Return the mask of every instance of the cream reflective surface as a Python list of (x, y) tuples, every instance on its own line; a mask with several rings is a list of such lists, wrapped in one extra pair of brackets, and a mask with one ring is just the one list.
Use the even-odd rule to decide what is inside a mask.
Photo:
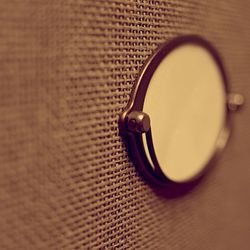
[[(171, 180), (177, 182), (185, 182), (200, 173), (208, 162), (214, 153), (218, 137), (225, 124), (226, 114), (226, 97), (223, 79), (220, 69), (208, 50), (201, 46), (193, 44), (183, 44), (172, 51), (164, 58), (155, 71), (150, 81), (144, 102), (143, 111), (150, 116), (152, 133), (154, 148), (160, 167), (164, 174)], [(144, 140), (144, 148), (147, 148), (146, 140)], [(147, 156), (151, 162), (149, 152)]]

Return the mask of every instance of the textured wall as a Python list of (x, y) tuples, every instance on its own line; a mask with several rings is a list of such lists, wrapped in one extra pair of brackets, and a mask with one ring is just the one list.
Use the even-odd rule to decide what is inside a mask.
[(144, 61), (159, 44), (178, 35), (192, 33), (202, 35), (213, 43), (221, 53), (230, 81), (232, 90), (243, 93), (250, 100), (250, 30), (250, 2), (242, 0), (218, 1), (187, 1), (105, 0), (64, 0), (34, 0), (12, 1), (2, 0), (0, 4), (0, 194), (0, 249), (12, 250), (17, 249), (166, 249), (211, 249), (220, 250), (249, 249), (250, 239), (250, 185), (249, 152), (250, 142), (249, 121), (250, 113), (248, 102), (242, 112), (234, 116), (234, 132), (225, 153), (208, 177), (191, 192), (180, 198), (170, 199), (163, 196), (156, 190), (151, 189), (142, 179), (129, 160), (124, 146), (118, 134), (117, 119), (127, 102), (135, 79)]

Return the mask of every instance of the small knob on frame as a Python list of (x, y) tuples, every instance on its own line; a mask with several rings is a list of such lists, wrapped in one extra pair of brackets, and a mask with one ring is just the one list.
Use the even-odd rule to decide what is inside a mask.
[(133, 132), (142, 133), (146, 133), (150, 128), (150, 119), (149, 115), (143, 112), (133, 111), (127, 115), (127, 127), (129, 131)]
[(245, 99), (244, 101), (244, 96), (240, 94), (236, 93), (229, 93), (227, 97), (227, 102), (229, 110), (233, 111), (237, 111), (244, 105)]

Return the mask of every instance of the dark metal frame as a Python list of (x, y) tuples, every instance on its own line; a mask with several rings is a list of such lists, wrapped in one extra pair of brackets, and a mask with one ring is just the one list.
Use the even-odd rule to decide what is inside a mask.
[[(138, 78), (135, 83), (129, 103), (120, 117), (119, 122), (120, 133), (126, 140), (130, 154), (138, 170), (149, 180), (161, 186), (175, 186), (184, 187), (198, 181), (207, 171), (213, 164), (217, 157), (224, 148), (230, 133), (230, 109), (227, 101), (225, 104), (226, 117), (225, 122), (216, 144), (213, 155), (207, 165), (203, 168), (201, 172), (189, 180), (184, 182), (175, 182), (171, 180), (162, 172), (155, 153), (153, 143), (152, 135), (150, 127), (150, 120), (147, 114), (143, 113), (143, 106), (145, 97), (150, 80), (156, 69), (163, 59), (175, 48), (184, 44), (196, 44), (205, 48), (211, 53), (221, 72), (223, 78), (226, 95), (230, 94), (229, 93), (228, 81), (226, 75), (222, 62), (216, 49), (207, 41), (195, 35), (189, 35), (176, 38), (171, 41), (164, 44), (158, 49), (153, 54), (146, 62), (141, 71)], [(142, 137), (142, 133), (146, 133), (147, 143), (153, 166), (150, 163), (145, 151)]]

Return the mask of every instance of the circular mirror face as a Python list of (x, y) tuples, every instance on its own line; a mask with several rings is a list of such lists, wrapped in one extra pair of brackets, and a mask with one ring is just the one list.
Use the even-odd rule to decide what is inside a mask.
[[(215, 152), (220, 135), (225, 125), (226, 115), (226, 95), (223, 75), (216, 61), (210, 52), (204, 47), (197, 44), (186, 43), (178, 46), (165, 56), (156, 69), (150, 81), (144, 100), (143, 111), (149, 115), (151, 122), (151, 128), (153, 141), (153, 145), (158, 162), (162, 171), (167, 178), (175, 182), (184, 182), (190, 180), (201, 172), (207, 164)], [(148, 149), (146, 140), (143, 139), (144, 148)], [(152, 162), (150, 154), (146, 152), (149, 162)]]

